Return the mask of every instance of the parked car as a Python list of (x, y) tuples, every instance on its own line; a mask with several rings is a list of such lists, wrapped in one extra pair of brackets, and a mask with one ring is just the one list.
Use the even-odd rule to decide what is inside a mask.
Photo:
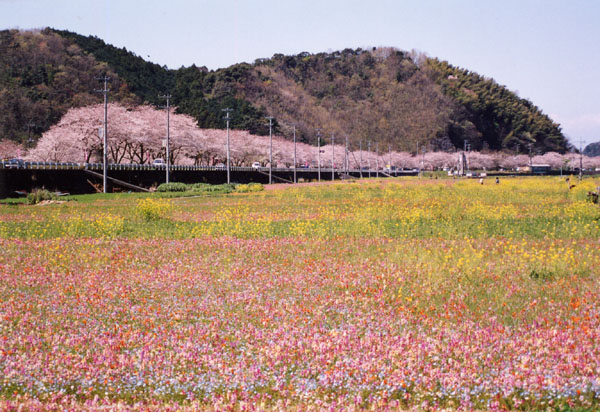
[(164, 159), (160, 158), (157, 158), (156, 160), (155, 158), (152, 164), (155, 166), (161, 166), (165, 165), (165, 163)]
[(217, 168), (224, 168), (227, 166), (223, 163), (219, 163), (214, 166)]
[(25, 163), (23, 159), (13, 158), (4, 163), (4, 167), (6, 168), (13, 169), (18, 169), (25, 168)]
[(252, 168), (255, 169), (260, 169), (261, 167), (261, 166), (260, 162), (253, 162), (252, 164)]

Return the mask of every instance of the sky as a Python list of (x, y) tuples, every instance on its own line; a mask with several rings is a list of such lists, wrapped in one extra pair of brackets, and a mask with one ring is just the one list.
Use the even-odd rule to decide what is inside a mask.
[(600, 140), (600, 0), (265, 0), (160, 0), (0, 0), (0, 29), (31, 29), (47, 27), (70, 30), (84, 35), (94, 35), (118, 47), (123, 47), (150, 61), (173, 68), (194, 64), (215, 69), (270, 56), (276, 53), (289, 54), (325, 52), (347, 48), (389, 46), (409, 51), (413, 49), (492, 78), (531, 101), (562, 126), (563, 132), (576, 147)]

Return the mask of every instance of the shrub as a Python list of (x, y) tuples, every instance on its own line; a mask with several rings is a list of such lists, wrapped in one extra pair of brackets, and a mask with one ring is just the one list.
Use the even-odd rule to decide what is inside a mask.
[(156, 199), (149, 198), (138, 200), (136, 207), (136, 213), (141, 216), (145, 220), (157, 220), (161, 219), (166, 218), (173, 208), (171, 200), (167, 199)]
[(235, 189), (235, 185), (231, 184), (212, 185), (203, 183), (198, 183), (193, 185), (191, 190), (195, 192), (206, 193), (232, 193)]
[(212, 185), (207, 188), (208, 193), (209, 192), (220, 193), (231, 193), (235, 190), (236, 184), (223, 184), (219, 185)]
[(158, 186), (157, 191), (160, 192), (183, 192), (206, 193), (232, 193), (235, 189), (236, 185), (232, 184), (210, 185), (212, 184), (203, 183), (187, 184), (178, 182), (168, 183), (169, 184), (164, 183)]
[(171, 183), (164, 183), (158, 186), (157, 189), (158, 192), (183, 192), (189, 190), (187, 184), (178, 182), (173, 182)]
[(45, 200), (53, 200), (57, 198), (57, 196), (45, 189), (37, 189), (27, 195), (27, 201), (28, 203), (33, 205)]
[(236, 186), (235, 191), (240, 193), (255, 192), (263, 191), (264, 190), (264, 186), (262, 184), (258, 183), (250, 183), (248, 184), (241, 184)]
[(192, 192), (193, 191), (197, 191), (199, 192), (206, 191), (207, 187), (210, 187), (211, 185), (207, 183), (196, 183), (194, 184), (188, 185)]

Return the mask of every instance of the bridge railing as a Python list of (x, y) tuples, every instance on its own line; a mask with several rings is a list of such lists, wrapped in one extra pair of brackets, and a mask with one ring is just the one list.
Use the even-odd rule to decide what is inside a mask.
[[(103, 171), (103, 163), (52, 162), (44, 161), (0, 161), (0, 168), (7, 169), (59, 170), (80, 169), (86, 169), (96, 171)], [(140, 164), (108, 163), (108, 171), (125, 170), (138, 170), (142, 171), (153, 170), (165, 171), (167, 165), (161, 164)], [(227, 171), (226, 167), (222, 166), (192, 165), (170, 165), (170, 171)], [(263, 167), (257, 168), (245, 166), (232, 166), (230, 171), (237, 172), (256, 172), (269, 173), (269, 167)], [(297, 173), (317, 173), (319, 168), (303, 168), (299, 167), (295, 169)], [(272, 172), (282, 173), (295, 171), (293, 167), (274, 167)], [(322, 180), (327, 180), (327, 175), (332, 173), (331, 167), (321, 167)], [(358, 175), (361, 171), (358, 169), (351, 169), (346, 172)], [(335, 174), (344, 174), (347, 170), (335, 168)], [(362, 169), (363, 176), (368, 174), (369, 170)], [(410, 173), (413, 171), (398, 171), (398, 174)], [(371, 175), (377, 173), (375, 169), (370, 169)], [(382, 168), (379, 173), (382, 174)]]

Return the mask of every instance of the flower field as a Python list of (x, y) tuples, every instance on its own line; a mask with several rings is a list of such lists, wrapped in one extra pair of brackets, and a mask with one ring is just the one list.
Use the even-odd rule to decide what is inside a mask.
[(187, 198), (141, 198), (130, 195), (82, 197), (70, 202), (40, 206), (0, 206), (0, 410), (294, 410), (510, 410), (591, 411), (600, 409), (600, 207), (586, 201), (586, 194), (600, 184), (590, 178), (571, 190), (558, 178), (505, 179), (498, 185), (471, 181), (399, 179), (274, 188), (261, 192)]

